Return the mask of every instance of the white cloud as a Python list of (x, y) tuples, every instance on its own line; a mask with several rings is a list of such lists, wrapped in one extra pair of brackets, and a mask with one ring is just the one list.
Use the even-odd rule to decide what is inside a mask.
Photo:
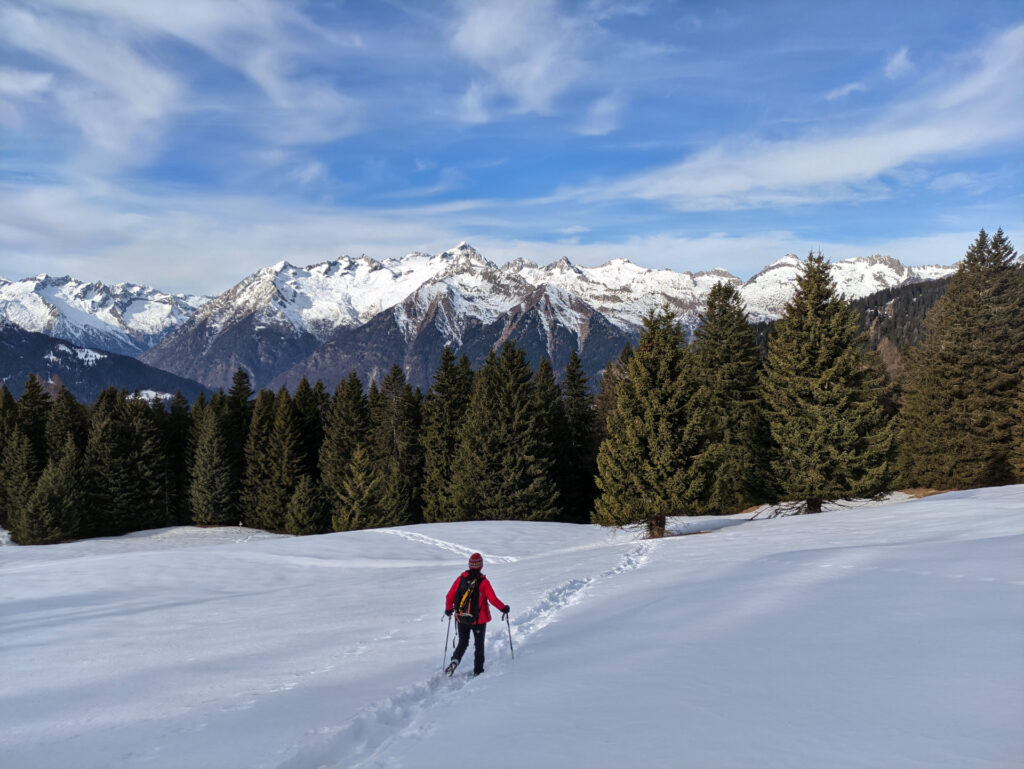
[(1018, 97), (1017, 75), (1024, 65), (1024, 24), (989, 42), (975, 58), (979, 62), (969, 75), (907, 101), (882, 110), (874, 121), (857, 127), (823, 125), (800, 136), (780, 141), (747, 136), (732, 136), (695, 153), (681, 162), (624, 179), (565, 190), (553, 199), (605, 200), (616, 199), (658, 200), (688, 211), (729, 210), (767, 206), (791, 206), (837, 200), (877, 199), (890, 193), (882, 178), (909, 164), (960, 156), (1024, 136), (1024, 103)]
[(912, 69), (912, 65), (909, 59), (909, 52), (907, 47), (903, 47), (888, 58), (884, 70), (885, 76), (890, 79), (896, 79), (906, 74)]
[(590, 136), (606, 135), (618, 129), (620, 113), (624, 105), (622, 98), (619, 94), (610, 94), (599, 99), (592, 104), (588, 111), (584, 122), (577, 130), (579, 134)]
[(521, 2), (489, 1), (462, 4), (463, 14), (452, 37), (453, 49), (470, 63), (486, 81), (486, 86), (475, 79), (463, 100), (463, 114), (480, 121), (486, 114), (481, 108), (481, 95), (488, 89), (511, 100), (513, 112), (548, 114), (552, 110), (555, 100), (585, 73), (582, 50), (585, 24), (559, 12), (555, 3), (544, 0), (525, 0)]
[(51, 89), (54, 77), (52, 73), (45, 73), (28, 71), (11, 68), (0, 67), (0, 95), (15, 98), (34, 98)]
[(825, 99), (829, 101), (833, 101), (844, 98), (852, 93), (867, 91), (868, 89), (867, 85), (862, 82), (853, 82), (832, 90), (825, 95)]

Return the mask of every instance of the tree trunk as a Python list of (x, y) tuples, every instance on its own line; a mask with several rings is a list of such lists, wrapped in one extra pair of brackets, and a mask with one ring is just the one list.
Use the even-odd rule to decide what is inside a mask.
[(820, 513), (822, 510), (822, 499), (807, 499), (806, 502), (806, 513)]
[(666, 517), (662, 515), (647, 520), (648, 538), (652, 539), (665, 537), (666, 521)]

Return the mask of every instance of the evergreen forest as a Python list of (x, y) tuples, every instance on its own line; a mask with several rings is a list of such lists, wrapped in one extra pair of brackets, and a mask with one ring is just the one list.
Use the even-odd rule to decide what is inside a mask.
[(0, 385), (0, 523), (19, 544), (44, 544), (174, 525), (240, 525), (300, 535), (427, 522), (507, 519), (645, 526), (650, 536), (662, 536), (669, 516), (731, 514), (768, 502), (785, 501), (794, 512), (818, 512), (826, 501), (875, 496), (906, 486), (945, 489), (1024, 482), (1024, 264), (1001, 230), (992, 237), (982, 230), (949, 281), (896, 290), (855, 306), (838, 295), (824, 255), (809, 254), (795, 295), (774, 325), (751, 325), (735, 288), (722, 283), (713, 289), (691, 340), (669, 309), (648, 313), (638, 340), (608, 364), (599, 382), (589, 382), (575, 352), (559, 382), (547, 360), (534, 367), (513, 341), (493, 350), (477, 370), (446, 347), (428, 392), (414, 391), (397, 365), (379, 380), (364, 383), (353, 373), (333, 388), (303, 380), (293, 391), (254, 391), (249, 376), (239, 369), (228, 392), (150, 401), (124, 391), (104, 390), (92, 405), (78, 403), (66, 390), (30, 377), (19, 400)]

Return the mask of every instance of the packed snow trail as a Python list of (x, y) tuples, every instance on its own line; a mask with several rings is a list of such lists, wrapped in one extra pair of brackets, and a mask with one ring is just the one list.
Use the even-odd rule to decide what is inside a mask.
[[(307, 769), (311, 767), (372, 767), (377, 754), (399, 739), (414, 739), (429, 731), (429, 725), (436, 717), (431, 714), (432, 710), (458, 710), (465, 686), (476, 683), (463, 668), (450, 677), (439, 671), (425, 681), (407, 688), (361, 711), (332, 734), (319, 733), (298, 749), (294, 755), (279, 765), (276, 769)], [(531, 637), (554, 622), (565, 608), (582, 600), (586, 591), (596, 583), (642, 567), (657, 543), (646, 541), (629, 548), (617, 565), (593, 577), (571, 579), (551, 589), (536, 603), (511, 623), (513, 641), (520, 650), (529, 650)], [(490, 623), (486, 647), (487, 677), (503, 674), (511, 663), (505, 624), (497, 620)], [(438, 539), (430, 543), (452, 549)], [(420, 535), (412, 537), (422, 542), (430, 539)], [(472, 660), (473, 650), (469, 648), (466, 659)], [(500, 557), (490, 556), (490, 560), (497, 561)], [(394, 532), (406, 537), (408, 533)]]
[[(669, 530), (689, 533), (717, 528), (713, 534), (643, 541), (634, 532), (564, 524), (485, 522), (421, 525), (392, 530), (241, 541), (256, 534), (238, 529), (171, 530), (67, 545), (0, 548), (0, 642), (5, 666), (0, 701), (0, 769), (97, 769), (104, 767), (263, 769), (353, 765), (407, 769), (449, 765), (455, 743), (487, 767), (702, 767), (715, 766), (972, 769), (1020, 767), (1024, 745), (1024, 486), (952, 493), (910, 502), (774, 520), (674, 520)], [(511, 604), (517, 660), (510, 661), (506, 628), (492, 622), (484, 676), (440, 678), (444, 593), (475, 550), (488, 554), (484, 567), (500, 599)]]

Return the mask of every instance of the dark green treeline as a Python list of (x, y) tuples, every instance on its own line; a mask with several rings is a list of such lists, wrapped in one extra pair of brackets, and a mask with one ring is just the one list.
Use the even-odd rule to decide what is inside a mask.
[(764, 502), (784, 500), (813, 513), (829, 500), (872, 495), (907, 486), (966, 487), (1024, 481), (1024, 266), (1001, 230), (993, 237), (980, 233), (944, 296), (928, 314), (924, 330), (899, 350), (907, 365), (896, 381), (889, 380), (853, 310), (836, 292), (828, 263), (820, 254), (807, 258), (796, 294), (766, 339), (749, 323), (736, 289), (723, 284), (713, 290), (691, 340), (669, 310), (648, 314), (638, 342), (609, 363), (595, 391), (574, 353), (559, 383), (547, 360), (534, 367), (513, 341), (492, 352), (477, 371), (446, 348), (427, 394), (412, 389), (398, 366), (366, 388), (354, 372), (332, 391), (302, 380), (293, 392), (254, 391), (246, 372), (237, 372), (230, 390), (188, 403), (179, 395), (165, 404), (108, 388), (91, 407), (30, 377), (18, 402), (0, 385), (0, 523), (18, 543), (49, 543), (171, 525), (243, 525), (299, 535), (425, 522), (497, 519), (643, 524), (653, 536), (662, 535), (669, 516), (733, 513)]

